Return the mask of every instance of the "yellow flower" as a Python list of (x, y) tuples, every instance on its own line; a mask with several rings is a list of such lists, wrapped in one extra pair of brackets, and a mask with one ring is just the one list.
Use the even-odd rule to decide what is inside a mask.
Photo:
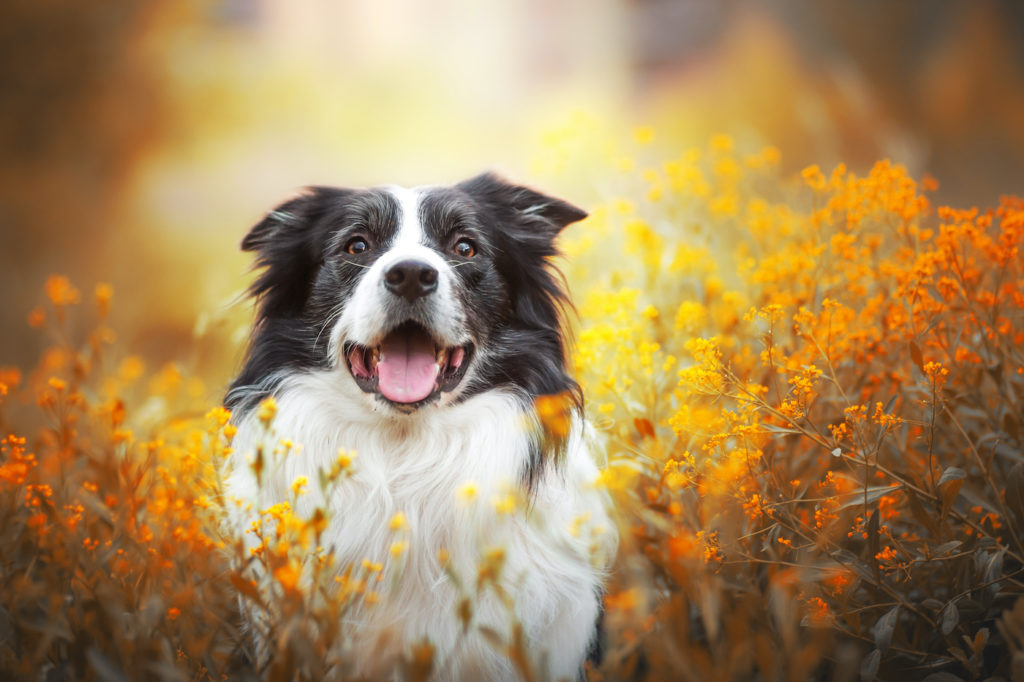
[(105, 283), (97, 283), (94, 290), (94, 299), (99, 312), (100, 317), (104, 317), (108, 314), (110, 306), (110, 302), (113, 296), (114, 291), (112, 285)]
[(222, 428), (229, 422), (232, 413), (226, 407), (219, 406), (212, 409), (207, 413), (206, 418), (215, 423), (218, 428)]
[(81, 298), (80, 292), (72, 285), (67, 277), (60, 275), (52, 275), (47, 280), (44, 288), (47, 297), (55, 307), (59, 307), (77, 304)]
[(516, 497), (510, 493), (504, 495), (495, 497), (491, 500), (497, 514), (510, 515), (515, 514), (516, 508)]
[(46, 317), (45, 310), (41, 307), (37, 307), (29, 312), (27, 319), (29, 326), (33, 328), (39, 328), (45, 323)]
[(641, 126), (634, 129), (633, 134), (634, 140), (641, 145), (649, 145), (654, 141), (655, 137), (654, 129), (650, 126)]
[(141, 377), (145, 370), (145, 364), (140, 357), (133, 355), (125, 358), (122, 362), (119, 368), (118, 373), (122, 381), (130, 383)]
[(826, 186), (826, 181), (825, 177), (817, 165), (812, 165), (805, 168), (801, 173), (804, 182), (811, 188), (815, 190), (823, 190)]
[(277, 404), (274, 396), (267, 396), (259, 405), (257, 416), (260, 422), (266, 427), (268, 427), (275, 417), (277, 412)]
[(471, 480), (466, 480), (459, 488), (457, 492), (457, 497), (464, 502), (469, 502), (476, 498), (478, 491), (478, 486), (476, 482)]
[(563, 438), (569, 435), (571, 427), (572, 396), (569, 392), (538, 396), (534, 403), (539, 421), (546, 432), (557, 438)]
[(710, 140), (710, 147), (713, 151), (721, 153), (727, 153), (733, 149), (733, 140), (729, 135), (723, 134), (714, 135)]
[(305, 489), (308, 484), (308, 477), (304, 475), (297, 476), (289, 487), (293, 495), (300, 496), (305, 493)]
[(402, 512), (400, 511), (395, 513), (389, 524), (389, 528), (393, 531), (401, 530), (407, 527), (407, 516)]
[(288, 592), (295, 591), (301, 574), (300, 568), (298, 564), (295, 560), (289, 560), (287, 563), (283, 564), (274, 570), (273, 574), (278, 583)]

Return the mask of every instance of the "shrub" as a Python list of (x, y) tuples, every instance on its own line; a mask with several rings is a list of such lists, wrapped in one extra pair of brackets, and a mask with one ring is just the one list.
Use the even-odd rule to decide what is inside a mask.
[[(826, 175), (814, 166), (792, 181), (780, 174), (777, 149), (740, 155), (729, 138), (717, 137), (707, 146), (640, 170), (612, 150), (601, 160), (606, 200), (565, 236), (566, 268), (580, 311), (573, 362), (608, 458), (600, 480), (616, 501), (623, 544), (605, 602), (606, 657), (591, 679), (983, 678), (1009, 674), (1012, 655), (1024, 645), (1024, 606), (1015, 606), (1024, 570), (1024, 468), (1021, 445), (1024, 327), (1024, 202), (1008, 198), (989, 211), (932, 208), (933, 181), (914, 182), (900, 166), (881, 161), (863, 177), (840, 167)], [(57, 275), (46, 283), (47, 304), (31, 313), (29, 324), (50, 330), (55, 340), (33, 371), (0, 370), (0, 584), (0, 670), (16, 678), (309, 679), (346, 676), (344, 613), (354, 599), (386, 598), (375, 561), (343, 566), (317, 542), (325, 516), (297, 517), (288, 502), (265, 510), (255, 553), (220, 532), (220, 465), (234, 435), (227, 411), (211, 405), (203, 385), (171, 364), (148, 374), (141, 358), (117, 356), (106, 320), (113, 290), (100, 284), (94, 294), (95, 326), (82, 335), (81, 291)], [(269, 642), (261, 665), (239, 614), (239, 594)], [(426, 642), (404, 664), (411, 678), (429, 677), (433, 653)], [(291, 502), (310, 485), (331, 486), (353, 463), (349, 456), (320, 481), (295, 481)], [(268, 432), (264, 461), (271, 465), (300, 444), (276, 441)], [(270, 579), (269, 591), (256, 590), (247, 566), (259, 562)], [(482, 557), (481, 577), (500, 571), (500, 560)], [(401, 519), (394, 520), (395, 557), (402, 555)], [(572, 174), (571, 165), (556, 154), (558, 173)]]
[(1008, 672), (1008, 644), (1020, 646), (1020, 611), (998, 619), (1015, 602), (1021, 586), (1024, 471), (1020, 428), (1024, 326), (1024, 201), (1007, 198), (991, 211), (933, 209), (925, 194), (936, 182), (915, 183), (900, 166), (882, 161), (861, 177), (840, 166), (827, 175), (811, 166), (795, 184), (777, 180), (775, 149), (739, 157), (726, 137), (641, 173), (647, 190), (609, 201), (567, 245), (582, 308), (576, 366), (594, 415), (610, 441), (606, 483), (615, 491), (627, 530), (620, 569), (607, 600), (612, 648), (601, 672), (610, 679), (805, 679), (811, 676), (905, 679), (933, 673), (975, 679)]

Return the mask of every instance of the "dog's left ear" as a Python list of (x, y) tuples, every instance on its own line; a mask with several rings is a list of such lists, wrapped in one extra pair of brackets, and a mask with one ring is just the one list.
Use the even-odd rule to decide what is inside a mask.
[(563, 200), (546, 195), (524, 186), (512, 184), (492, 173), (485, 173), (459, 184), (457, 187), (492, 209), (501, 223), (506, 224), (510, 222), (530, 225), (552, 238), (568, 225), (586, 218), (588, 214), (584, 211)]

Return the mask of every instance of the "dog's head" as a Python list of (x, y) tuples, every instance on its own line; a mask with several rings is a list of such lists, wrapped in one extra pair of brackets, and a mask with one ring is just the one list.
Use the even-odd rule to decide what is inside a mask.
[(492, 387), (509, 386), (529, 396), (579, 391), (566, 372), (561, 316), (566, 294), (549, 260), (556, 254), (555, 237), (566, 226), (587, 214), (563, 201), (485, 174), (451, 187), (350, 189), (316, 188), (276, 208), (244, 237), (242, 249), (257, 252), (257, 266), (264, 269), (251, 290), (259, 302), (258, 319), (244, 369), (228, 396), (229, 404), (246, 406), (274, 388), (274, 383), (294, 371), (343, 368), (339, 379), (361, 390), (370, 406), (407, 414), (427, 405), (446, 405)]

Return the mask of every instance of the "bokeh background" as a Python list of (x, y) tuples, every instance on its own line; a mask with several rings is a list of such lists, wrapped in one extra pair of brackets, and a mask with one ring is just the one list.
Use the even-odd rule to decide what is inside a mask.
[(683, 148), (723, 132), (746, 145), (773, 144), (782, 151), (784, 168), (794, 172), (811, 162), (827, 167), (840, 160), (859, 170), (884, 156), (940, 179), (939, 203), (993, 205), (1000, 194), (1024, 192), (1024, 3), (1008, 0), (782, 0), (755, 2), (720, 0), (191, 0), (111, 0), (100, 4), (63, 0), (5, 0), (0, 12), (0, 362), (31, 366), (43, 340), (24, 323), (49, 273), (66, 273), (88, 293), (96, 280), (114, 284), (114, 321), (121, 343), (158, 364), (173, 359), (217, 384), (236, 368), (247, 308), (237, 301), (247, 282), (247, 258), (236, 250), (243, 233), (266, 211), (306, 184), (447, 183), (489, 168), (587, 205), (601, 196), (601, 178), (537, 163), (558, 136), (586, 126), (596, 139), (630, 135), (641, 125), (657, 132), (652, 145)]

